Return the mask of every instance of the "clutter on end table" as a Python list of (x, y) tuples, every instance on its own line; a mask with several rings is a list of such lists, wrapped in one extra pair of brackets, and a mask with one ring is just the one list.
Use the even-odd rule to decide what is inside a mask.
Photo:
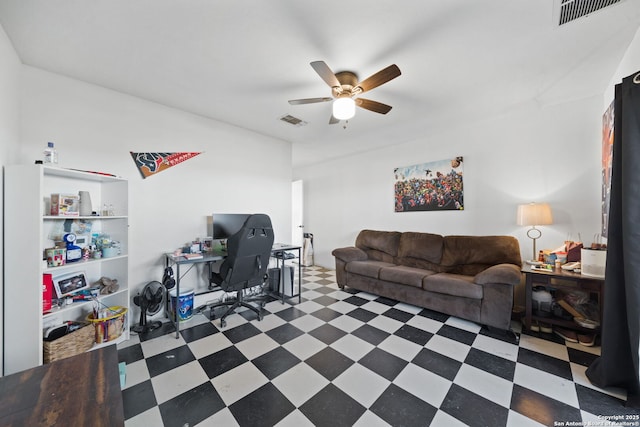
[[(602, 280), (604, 276), (606, 257), (606, 247), (600, 235), (596, 234), (593, 243), (586, 247), (581, 243), (569, 239), (559, 248), (552, 250), (540, 250), (537, 262), (526, 262), (531, 265), (522, 270), (527, 274), (527, 286), (531, 286), (530, 301), (530, 312), (534, 316), (529, 321), (528, 329), (533, 332), (553, 333), (569, 342), (579, 343), (586, 346), (595, 346), (601, 319)], [(570, 280), (578, 284), (578, 290), (556, 284), (558, 280)], [(535, 280), (526, 270), (537, 273)], [(542, 283), (542, 286), (533, 286), (533, 282)], [(591, 297), (598, 293), (597, 301)], [(584, 282), (586, 287), (582, 289)]]

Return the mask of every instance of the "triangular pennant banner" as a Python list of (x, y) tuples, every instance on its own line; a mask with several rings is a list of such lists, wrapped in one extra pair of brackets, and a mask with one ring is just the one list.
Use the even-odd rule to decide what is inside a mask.
[(167, 153), (152, 152), (144, 153), (138, 153), (130, 152), (133, 159), (143, 179), (176, 165), (202, 153), (200, 152), (189, 152)]

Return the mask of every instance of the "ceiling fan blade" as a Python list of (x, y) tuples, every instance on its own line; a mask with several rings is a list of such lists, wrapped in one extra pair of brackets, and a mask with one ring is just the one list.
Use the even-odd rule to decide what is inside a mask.
[(366, 92), (383, 84), (401, 75), (400, 69), (394, 64), (393, 64), (380, 71), (360, 82), (358, 84), (355, 88), (360, 88), (360, 93)]
[(324, 61), (314, 61), (310, 63), (312, 67), (325, 82), (331, 87), (340, 87), (341, 85), (337, 78), (333, 72)]
[(332, 114), (329, 121), (330, 126), (332, 124), (336, 124), (340, 122), (340, 120), (336, 118)]
[(323, 97), (319, 98), (310, 98), (302, 99), (288, 100), (289, 104), (293, 105), (297, 105), (314, 103), (327, 102), (333, 100), (333, 98), (329, 97)]
[(387, 114), (392, 108), (391, 106), (375, 101), (370, 100), (362, 98), (356, 98), (355, 101), (356, 105), (362, 108), (378, 113), (383, 114)]

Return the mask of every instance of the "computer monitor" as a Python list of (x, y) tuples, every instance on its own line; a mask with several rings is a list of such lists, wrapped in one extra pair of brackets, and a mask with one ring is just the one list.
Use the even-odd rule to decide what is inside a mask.
[(213, 232), (212, 237), (214, 240), (223, 239), (227, 239), (239, 231), (242, 227), (247, 219), (251, 214), (221, 214), (213, 213), (212, 218)]

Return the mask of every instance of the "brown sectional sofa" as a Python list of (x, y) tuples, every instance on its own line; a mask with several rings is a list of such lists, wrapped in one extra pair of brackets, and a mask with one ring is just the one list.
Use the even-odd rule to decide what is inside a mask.
[(518, 240), (510, 236), (443, 236), (429, 233), (362, 230), (356, 238), (355, 246), (336, 249), (331, 253), (335, 256), (337, 282), (340, 288), (349, 287), (469, 320), (484, 325), (509, 330), (513, 301), (513, 287), (521, 282), (521, 258)]

